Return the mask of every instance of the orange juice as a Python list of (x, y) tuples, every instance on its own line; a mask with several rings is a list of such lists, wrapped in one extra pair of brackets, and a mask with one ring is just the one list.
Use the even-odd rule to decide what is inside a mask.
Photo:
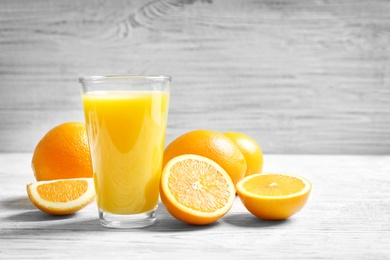
[(151, 211), (156, 207), (159, 197), (159, 181), (161, 173), (169, 98), (169, 94), (164, 92), (148, 91), (93, 91), (82, 94), (82, 98), (92, 157), (97, 203), (100, 210), (115, 214), (136, 214)]

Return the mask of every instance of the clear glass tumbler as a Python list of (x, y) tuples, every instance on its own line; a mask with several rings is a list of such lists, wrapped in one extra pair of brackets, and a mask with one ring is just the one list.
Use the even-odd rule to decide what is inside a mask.
[(82, 89), (81, 94), (93, 166), (96, 195), (100, 221), (103, 226), (115, 228), (137, 228), (150, 225), (156, 220), (156, 211), (159, 199), (159, 182), (161, 174), (170, 94), (170, 86), (171, 78), (167, 76), (141, 76), (119, 75), (117, 76), (99, 76), (83, 77), (79, 79)]

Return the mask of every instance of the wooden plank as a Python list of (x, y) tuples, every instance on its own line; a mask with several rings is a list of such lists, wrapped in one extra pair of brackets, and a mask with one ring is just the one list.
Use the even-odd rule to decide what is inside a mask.
[[(213, 129), (223, 132), (233, 130), (243, 132), (253, 137), (260, 145), (263, 151), (269, 154), (276, 151), (280, 153), (296, 154), (313, 153), (347, 154), (353, 152), (363, 154), (386, 154), (389, 148), (387, 141), (379, 142), (389, 138), (390, 132), (378, 130), (377, 122), (387, 123), (389, 119), (386, 113), (376, 113), (375, 117), (365, 112), (341, 119), (337, 113), (324, 115), (316, 120), (309, 118), (305, 120), (307, 115), (295, 112), (285, 111), (263, 110), (260, 114), (257, 110), (246, 109), (245, 107), (236, 111), (243, 115), (239, 118), (232, 118), (230, 114), (225, 111), (216, 110), (212, 113), (207, 111), (195, 112), (184, 111), (178, 114), (174, 109), (169, 115), (166, 141), (166, 145), (183, 133), (195, 129)], [(4, 150), (19, 151), (32, 151), (41, 138), (54, 126), (67, 121), (83, 121), (82, 108), (76, 110), (26, 111), (9, 111), (3, 121), (4, 127), (0, 128), (0, 136), (9, 138), (0, 138), (0, 146)], [(329, 121), (338, 122), (334, 125), (329, 125)], [(17, 143), (19, 149), (12, 149)], [(350, 125), (355, 125), (355, 129), (350, 129)], [(360, 129), (366, 124), (365, 130)], [(325, 134), (330, 138), (324, 139)], [(5, 113), (1, 111), (0, 116)]]
[(390, 90), (389, 86), (390, 6), (389, 1), (276, 1), (118, 1), (102, 2), (90, 0), (78, 2), (70, 1), (55, 2), (47, 0), (32, 1), (16, 0), (0, 2), (0, 9), (0, 151), (32, 151), (42, 132), (60, 122), (78, 120), (81, 108), (77, 78), (82, 75), (103, 74), (170, 74), (173, 78), (173, 84), (170, 114), (171, 130), (169, 140), (185, 131), (200, 128), (246, 132), (257, 139), (266, 153), (313, 153), (390, 154)]

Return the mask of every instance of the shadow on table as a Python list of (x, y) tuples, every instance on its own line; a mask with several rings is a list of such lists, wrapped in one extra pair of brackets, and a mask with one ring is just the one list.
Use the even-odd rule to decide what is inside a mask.
[(216, 223), (206, 226), (195, 226), (184, 223), (172, 217), (166, 210), (164, 206), (160, 203), (157, 212), (157, 218), (154, 225), (138, 229), (116, 229), (106, 228), (100, 225), (98, 218), (97, 212), (83, 209), (76, 213), (71, 215), (66, 215), (60, 216), (47, 214), (39, 210), (33, 205), (31, 203), (27, 197), (17, 197), (0, 201), (2, 208), (14, 211), (14, 214), (4, 217), (3, 220), (4, 227), (8, 229), (39, 229), (51, 232), (70, 230), (71, 231), (83, 230), (94, 231), (123, 232), (139, 232), (139, 230), (153, 232), (183, 232), (207, 229), (220, 224)]
[(154, 225), (144, 228), (144, 230), (152, 232), (178, 232), (199, 231), (211, 228), (219, 225), (221, 224), (217, 222), (209, 225), (198, 226), (200, 225), (190, 225), (178, 220), (171, 215), (170, 214), (166, 209), (164, 205), (160, 202), (157, 211), (157, 218), (154, 224)]
[(26, 195), (22, 197), (17, 197), (2, 199), (0, 203), (1, 208), (13, 213), (14, 214), (8, 214), (2, 218), (2, 227), (5, 229), (37, 229), (54, 230), (58, 229), (85, 230), (97, 230), (101, 228), (100, 224), (97, 218), (97, 214), (93, 216), (87, 212), (81, 211), (75, 214), (69, 215), (58, 216), (45, 213), (36, 208), (30, 201)]
[(258, 228), (262, 228), (276, 226), (284, 225), (291, 221), (289, 219), (274, 221), (268, 221), (262, 220), (248, 213), (236, 213), (238, 214), (233, 214), (224, 216), (220, 221), (222, 221), (231, 225), (242, 227)]
[[(97, 214), (94, 212), (81, 210), (75, 214), (70, 215), (58, 216), (47, 214), (35, 208), (31, 203), (27, 197), (16, 197), (18, 198), (7, 199), (0, 201), (2, 208), (20, 210), (16, 213), (5, 217), (6, 222), (9, 227), (33, 229), (58, 230), (82, 230), (99, 231), (103, 230), (115, 232), (129, 232), (129, 229), (109, 229), (100, 225)], [(180, 221), (171, 216), (164, 206), (160, 203), (157, 212), (157, 219), (153, 226), (142, 228), (143, 231), (156, 232), (189, 232), (205, 230), (216, 227), (220, 225), (227, 224), (240, 227), (261, 228), (283, 225), (290, 221), (289, 219), (281, 221), (264, 221), (259, 219), (248, 213), (235, 213), (226, 215), (221, 219), (213, 224), (201, 226), (187, 224)], [(142, 229), (132, 229), (136, 232)]]
[(214, 223), (207, 225), (202, 226), (192, 225), (187, 224), (180, 221), (171, 216), (167, 211), (163, 205), (160, 205), (157, 214), (158, 217), (156, 221), (155, 225), (149, 227), (144, 229), (153, 232), (175, 232), (198, 231), (216, 227), (222, 225), (227, 224), (240, 227), (259, 228), (264, 228), (268, 227), (284, 225), (291, 221), (290, 219), (283, 220), (277, 221), (265, 221), (257, 218), (249, 213), (233, 213), (226, 215), (218, 221)]
[(21, 197), (16, 197), (4, 199), (0, 201), (1, 208), (9, 209), (14, 210), (26, 210), (35, 209), (35, 207), (31, 202), (27, 196), (19, 196)]
[(36, 209), (36, 210), (27, 211), (22, 213), (15, 214), (7, 217), (6, 219), (12, 222), (17, 222), (21, 223), (26, 222), (44, 222), (57, 221), (75, 218), (76, 214), (72, 215), (57, 216), (48, 214), (45, 213)]

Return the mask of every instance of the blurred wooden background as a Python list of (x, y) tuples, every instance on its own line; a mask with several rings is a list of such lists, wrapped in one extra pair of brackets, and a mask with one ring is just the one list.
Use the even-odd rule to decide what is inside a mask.
[(83, 121), (78, 79), (81, 75), (116, 74), (167, 74), (173, 77), (170, 111), (167, 134), (167, 143), (186, 131), (203, 128), (225, 131), (239, 131), (249, 134), (257, 140), (265, 153), (354, 154), (390, 154), (390, 1), (378, 0), (365, 1), (349, 0), (298, 0), (242, 0), (163, 0), (159, 1), (93, 0), (78, 1), (66, 0), (0, 0), (0, 152), (30, 152), (49, 129), (64, 121)]

